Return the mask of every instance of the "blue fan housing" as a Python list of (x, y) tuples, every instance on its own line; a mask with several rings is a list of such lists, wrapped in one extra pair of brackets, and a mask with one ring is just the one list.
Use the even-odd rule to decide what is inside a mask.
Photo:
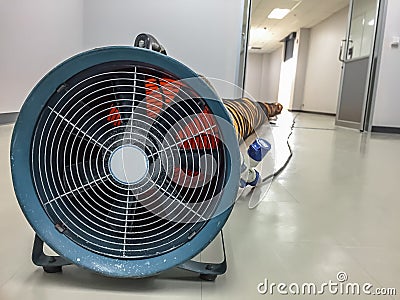
[[(150, 276), (179, 265), (192, 258), (204, 249), (215, 237), (222, 228), (230, 214), (237, 194), (239, 182), (240, 162), (239, 148), (234, 129), (228, 113), (216, 94), (197, 74), (181, 63), (167, 56), (147, 50), (130, 47), (117, 46), (95, 49), (82, 53), (70, 58), (53, 69), (36, 85), (24, 103), (14, 128), (11, 146), (11, 168), (15, 192), (21, 208), (27, 220), (40, 238), (61, 256), (74, 264), (105, 275), (115, 277), (143, 277)], [(107, 244), (110, 240), (110, 255), (103, 253), (89, 244), (95, 240), (88, 238), (86, 242), (75, 239), (73, 234), (68, 235), (68, 225), (64, 233), (56, 223), (56, 215), (61, 213), (55, 209), (49, 213), (46, 209), (58, 201), (61, 205), (69, 205), (71, 193), (75, 193), (77, 189), (71, 191), (66, 197), (54, 195), (44, 204), (40, 194), (53, 193), (55, 189), (44, 186), (38, 188), (38, 184), (34, 177), (40, 178), (45, 171), (43, 167), (37, 169), (37, 166), (52, 166), (57, 162), (51, 161), (46, 162), (49, 153), (38, 153), (38, 158), (31, 153), (43, 146), (33, 139), (39, 139), (39, 133), (46, 130), (45, 120), (40, 120), (46, 110), (50, 119), (57, 119), (57, 115), (51, 113), (56, 109), (62, 98), (53, 99), (65, 82), (87, 70), (96, 70), (97, 66), (100, 72), (104, 72), (103, 66), (111, 66), (118, 61), (155, 69), (168, 73), (179, 79), (191, 78), (190, 86), (207, 106), (215, 118), (224, 144), (224, 151), (223, 186), (212, 216), (198, 227), (199, 231), (185, 240), (181, 240), (169, 249), (159, 248), (163, 251), (148, 254), (142, 252), (139, 256), (124, 257), (113, 254), (119, 252), (113, 248), (112, 237), (103, 240), (102, 244), (97, 246), (107, 250)], [(67, 125), (65, 119), (56, 120), (55, 124)], [(113, 181), (112, 186), (122, 188), (122, 183)], [(141, 238), (151, 244), (152, 236)], [(55, 180), (54, 185), (63, 185), (62, 180)], [(70, 209), (77, 207), (81, 203), (72, 203)], [(92, 231), (102, 233), (100, 226)], [(90, 217), (81, 222), (91, 223)], [(79, 195), (87, 188), (79, 189)], [(72, 213), (64, 219), (72, 218)], [(116, 210), (115, 215), (123, 214)], [(110, 232), (118, 229), (111, 227)], [(111, 221), (114, 216), (107, 216)], [(78, 173), (75, 178), (81, 178)], [(69, 172), (64, 168), (63, 173)], [(62, 135), (66, 132), (58, 131)], [(167, 192), (173, 194), (173, 190)], [(79, 135), (79, 131), (74, 138)]]

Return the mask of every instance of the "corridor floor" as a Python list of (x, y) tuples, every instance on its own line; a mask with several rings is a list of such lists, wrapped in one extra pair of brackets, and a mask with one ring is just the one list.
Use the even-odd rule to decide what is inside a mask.
[[(272, 184), (269, 192), (257, 208), (249, 210), (247, 199), (239, 199), (224, 229), (229, 271), (214, 282), (202, 282), (189, 273), (181, 271), (169, 271), (154, 277), (139, 280), (107, 278), (73, 266), (65, 267), (62, 274), (47, 274), (32, 264), (30, 257), (34, 233), (26, 221), (18, 205), (13, 191), (9, 163), (9, 148), (13, 125), (0, 125), (0, 233), (2, 241), (0, 248), (0, 300), (67, 299), (208, 299), (287, 299), (275, 290), (264, 295), (258, 293), (257, 288), (261, 282), (291, 284), (314, 283), (318, 286), (330, 280), (338, 282), (337, 273), (348, 276), (346, 282), (362, 284), (369, 283), (373, 286), (370, 291), (374, 292), (378, 288), (396, 288), (400, 294), (400, 199), (398, 186), (400, 182), (400, 135), (362, 134), (357, 131), (335, 127), (333, 117), (299, 113), (290, 140), (294, 154), (288, 166)], [(285, 113), (274, 129), (277, 148), (285, 152), (285, 139), (294, 114)], [(333, 295), (325, 291), (324, 295), (293, 297), (300, 299), (400, 299), (400, 296), (365, 296)], [(218, 238), (199, 258), (203, 260), (220, 258), (220, 243)], [(287, 133), (280, 136), (280, 129)]]

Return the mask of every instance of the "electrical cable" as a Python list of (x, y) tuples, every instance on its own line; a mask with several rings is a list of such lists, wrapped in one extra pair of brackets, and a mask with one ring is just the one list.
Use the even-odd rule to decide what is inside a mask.
[(261, 183), (262, 184), (270, 180), (271, 178), (272, 180), (276, 177), (286, 168), (290, 161), (293, 155), (293, 153), (292, 149), (290, 145), (290, 138), (293, 133), (293, 130), (295, 127), (296, 120), (299, 114), (299, 112), (293, 119), (292, 126), (291, 124), (290, 132), (287, 138), (287, 141), (286, 141), (289, 151), (289, 155), (285, 162), (278, 170), (273, 173), (269, 175), (264, 178), (262, 178)]

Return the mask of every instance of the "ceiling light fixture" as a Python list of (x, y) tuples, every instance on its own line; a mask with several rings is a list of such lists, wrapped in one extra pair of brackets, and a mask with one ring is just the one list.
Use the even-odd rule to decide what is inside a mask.
[(288, 9), (274, 8), (270, 13), (268, 16), (269, 19), (279, 19), (279, 20), (284, 18), (291, 10), (292, 9)]

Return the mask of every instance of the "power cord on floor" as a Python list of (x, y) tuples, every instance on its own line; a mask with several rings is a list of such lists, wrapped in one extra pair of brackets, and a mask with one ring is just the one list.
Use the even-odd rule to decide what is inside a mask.
[(289, 142), (291, 136), (293, 132), (293, 131), (296, 121), (297, 118), (299, 114), (298, 112), (293, 119), (292, 126), (291, 124), (290, 132), (287, 138), (287, 140), (286, 142), (290, 153), (284, 164), (278, 170), (262, 179), (261, 184), (265, 183), (271, 179), (272, 177), (272, 181), (275, 178), (286, 168), (290, 161), (293, 155), (292, 149)]

